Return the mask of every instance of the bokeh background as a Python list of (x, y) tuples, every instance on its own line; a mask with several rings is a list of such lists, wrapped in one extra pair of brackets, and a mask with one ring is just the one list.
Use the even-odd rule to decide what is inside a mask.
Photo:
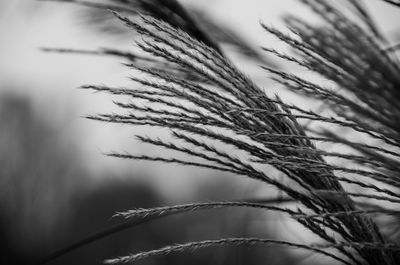
[[(104, 84), (116, 86), (129, 84), (129, 73), (116, 58), (43, 52), (40, 48), (47, 47), (94, 49), (104, 47), (130, 49), (134, 35), (119, 31), (113, 20), (105, 23), (99, 14), (74, 5), (30, 0), (10, 0), (0, 2), (0, 264), (33, 264), (51, 252), (101, 230), (109, 228), (120, 221), (110, 218), (115, 212), (135, 207), (150, 207), (198, 201), (225, 200), (279, 195), (253, 181), (236, 176), (191, 168), (125, 161), (105, 157), (103, 153), (109, 151), (128, 151), (134, 153), (153, 153), (162, 151), (138, 143), (134, 137), (136, 131), (149, 129), (99, 123), (81, 118), (87, 114), (113, 111), (112, 99), (107, 95), (95, 94), (77, 89), (82, 84)], [(255, 211), (227, 209), (173, 216), (138, 226), (95, 242), (57, 259), (49, 264), (100, 264), (103, 259), (180, 242), (228, 237), (254, 236), (273, 238), (304, 238), (304, 231), (278, 214), (269, 215)], [(309, 11), (293, 0), (211, 0), (193, 1), (180, 1), (187, 6), (205, 12), (216, 22), (224, 24), (256, 48), (260, 46), (280, 48), (280, 43), (263, 32), (259, 24), (260, 20), (267, 24), (282, 28), (281, 16), (287, 12), (312, 19)], [(194, 253), (176, 254), (144, 261), (143, 264), (258, 264), (266, 261), (270, 264), (325, 264), (320, 257), (277, 247), (236, 247), (204, 250)], [(364, 1), (381, 29), (392, 43), (400, 42), (399, 12), (376, 0)], [(277, 92), (266, 74), (259, 70), (257, 64), (237, 54), (232, 47), (226, 46), (226, 51), (235, 63), (270, 93)], [(300, 100), (285, 91), (279, 91), (287, 101)], [(265, 63), (280, 67), (286, 66), (266, 56)]]

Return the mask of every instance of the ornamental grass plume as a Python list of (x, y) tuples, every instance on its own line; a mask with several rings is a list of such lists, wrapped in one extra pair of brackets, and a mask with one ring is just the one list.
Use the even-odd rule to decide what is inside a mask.
[[(329, 81), (329, 86), (307, 80), (301, 76), (269, 66), (262, 66), (276, 83), (307, 98), (311, 98), (323, 102), (323, 110), (315, 111), (286, 103), (277, 96), (270, 97), (248, 77), (237, 68), (222, 51), (218, 40), (209, 36), (185, 8), (176, 1), (138, 0), (111, 0), (104, 3), (78, 1), (82, 4), (113, 9), (112, 14), (142, 37), (135, 44), (148, 55), (144, 56), (110, 49), (100, 52), (127, 58), (126, 66), (134, 73), (130, 78), (137, 85), (133, 88), (116, 88), (107, 86), (87, 85), (81, 88), (126, 96), (127, 101), (114, 101), (121, 113), (89, 115), (88, 119), (134, 126), (148, 126), (169, 130), (171, 138), (136, 136), (142, 142), (185, 154), (187, 159), (126, 153), (108, 153), (112, 157), (168, 163), (211, 169), (243, 176), (268, 184), (285, 193), (296, 207), (273, 206), (261, 200), (197, 203), (146, 209), (135, 209), (115, 214), (128, 219), (223, 207), (247, 207), (284, 213), (321, 238), (324, 242), (302, 244), (293, 242), (260, 238), (226, 238), (180, 244), (106, 260), (107, 264), (128, 263), (158, 255), (200, 248), (225, 245), (279, 245), (307, 250), (327, 257), (341, 264), (400, 264), (400, 244), (383, 231), (385, 224), (375, 216), (387, 216), (392, 220), (399, 220), (400, 189), (400, 62), (395, 51), (375, 24), (360, 0), (345, 0), (342, 5), (325, 0), (302, 0), (323, 22), (317, 25), (311, 24), (296, 16), (285, 16), (290, 35), (262, 23), (263, 28), (290, 47), (294, 55), (286, 54), (271, 48), (262, 48), (268, 53), (295, 64)], [(270, 171), (271, 167), (284, 174), (285, 180), (279, 179)], [(321, 143), (331, 143), (330, 151), (321, 147)], [(398, 2), (384, 0), (396, 6)], [(338, 130), (346, 130), (345, 134), (338, 134)]]

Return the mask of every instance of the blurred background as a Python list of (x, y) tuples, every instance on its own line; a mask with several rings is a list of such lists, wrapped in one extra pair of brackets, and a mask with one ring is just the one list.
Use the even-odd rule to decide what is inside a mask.
[[(81, 117), (87, 114), (113, 112), (111, 96), (89, 93), (76, 88), (84, 84), (105, 84), (115, 86), (127, 85), (129, 73), (116, 58), (42, 52), (41, 47), (92, 49), (107, 47), (129, 49), (134, 37), (121, 29), (115, 21), (104, 21), (104, 15), (76, 5), (28, 0), (0, 1), (0, 244), (0, 264), (33, 264), (48, 254), (87, 236), (115, 225), (119, 220), (110, 219), (115, 212), (138, 207), (151, 207), (198, 201), (225, 200), (278, 195), (256, 182), (235, 176), (197, 169), (126, 161), (105, 157), (103, 153), (109, 151), (128, 151), (134, 153), (148, 153), (161, 152), (155, 148), (139, 144), (133, 136), (140, 130), (149, 129), (94, 122)], [(103, 259), (155, 248), (174, 243), (225, 237), (255, 236), (273, 238), (299, 238), (303, 231), (278, 214), (269, 215), (256, 211), (227, 209), (173, 216), (138, 226), (97, 241), (57, 259), (49, 264), (100, 264)], [(259, 24), (260, 20), (267, 24), (282, 28), (281, 16), (288, 12), (301, 16), (309, 16), (309, 11), (293, 0), (280, 1), (276, 0), (213, 0), (193, 1), (180, 1), (188, 8), (206, 13), (213, 21), (226, 26), (257, 50), (261, 46), (280, 48), (280, 43), (263, 32)], [(257, 264), (268, 259), (268, 264), (324, 264), (320, 257), (277, 247), (242, 247), (211, 249), (185, 254), (176, 254), (144, 261), (143, 264)], [(395, 43), (400, 40), (398, 21), (399, 13), (378, 1), (368, 0), (366, 4), (387, 38)], [(260, 63), (240, 55), (236, 50), (228, 45), (224, 49), (236, 64), (270, 93), (276, 92), (265, 74), (257, 68)], [(286, 67), (265, 55), (262, 63), (282, 67)], [(279, 91), (285, 100), (298, 100), (287, 92)]]

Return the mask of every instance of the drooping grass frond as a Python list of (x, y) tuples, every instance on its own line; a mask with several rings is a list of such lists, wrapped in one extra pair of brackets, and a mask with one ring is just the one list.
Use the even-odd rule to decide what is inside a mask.
[[(148, 215), (144, 217), (132, 218), (116, 225), (93, 234), (85, 238), (83, 238), (46, 256), (36, 263), (37, 265), (46, 264), (70, 252), (78, 249), (97, 241), (115, 234), (123, 232), (134, 227), (137, 227), (169, 216), (187, 212), (187, 208), (182, 208), (178, 209), (174, 209), (174, 211), (165, 211), (152, 215)], [(249, 203), (269, 205), (278, 204), (283, 204), (292, 203), (293, 199), (281, 197), (283, 198), (269, 198), (251, 199), (247, 199), (241, 200)]]
[(349, 216), (377, 214), (394, 215), (400, 215), (400, 210), (383, 209), (363, 210), (348, 211), (314, 214), (306, 214), (298, 212), (285, 208), (267, 205), (263, 203), (240, 201), (229, 201), (227, 202), (218, 202), (196, 203), (152, 208), (140, 208), (116, 213), (113, 217), (122, 217), (126, 219), (137, 218), (144, 218), (149, 216), (188, 212), (210, 209), (216, 209), (230, 207), (238, 207), (251, 208), (271, 211), (282, 212), (291, 215), (295, 219), (306, 219), (325, 218), (343, 215)]
[(209, 240), (197, 242), (192, 242), (184, 244), (179, 244), (165, 247), (158, 249), (127, 256), (106, 260), (104, 264), (122, 264), (136, 262), (136, 261), (155, 256), (163, 255), (167, 255), (171, 253), (198, 249), (203, 248), (220, 246), (231, 245), (245, 245), (250, 246), (255, 244), (272, 245), (277, 245), (296, 248), (300, 249), (304, 249), (310, 251), (329, 257), (340, 262), (344, 264), (350, 265), (352, 264), (326, 251), (322, 248), (331, 248), (335, 246), (329, 245), (320, 246), (318, 245), (314, 246), (310, 245), (298, 244), (291, 242), (281, 241), (277, 240), (254, 238), (225, 238), (227, 239)]
[[(385, 142), (389, 145), (397, 142), (392, 133), (384, 133), (372, 126), (347, 118), (328, 117), (284, 103), (279, 98), (271, 99), (249, 79), (235, 68), (231, 63), (212, 48), (192, 38), (186, 33), (154, 18), (142, 16), (140, 24), (116, 13), (119, 19), (142, 35), (143, 40), (136, 44), (143, 50), (158, 59), (179, 65), (207, 81), (200, 83), (149, 68), (132, 65), (128, 65), (142, 74), (131, 79), (143, 87), (136, 90), (90, 87), (96, 90), (103, 90), (116, 94), (125, 94), (133, 99), (144, 99), (149, 103), (158, 104), (153, 107), (149, 105), (141, 107), (133, 101), (129, 103), (115, 102), (130, 113), (111, 115), (104, 114), (90, 117), (102, 121), (167, 128), (171, 129), (177, 143), (168, 142), (164, 140), (138, 136), (140, 141), (183, 153), (204, 162), (187, 161), (174, 158), (124, 154), (111, 154), (118, 157), (196, 166), (244, 175), (274, 186), (283, 191), (296, 200), (315, 215), (324, 216), (324, 229), (316, 219), (294, 218), (332, 244), (338, 241), (327, 233), (328, 230), (335, 232), (352, 245), (357, 254), (340, 247), (336, 249), (349, 259), (358, 263), (360, 258), (368, 260), (370, 264), (393, 264), (396, 253), (387, 249), (365, 249), (358, 244), (387, 244), (373, 222), (362, 210), (357, 210), (352, 198), (365, 197), (386, 201), (397, 202), (398, 194), (393, 190), (379, 187), (364, 181), (352, 180), (348, 175), (357, 175), (397, 186), (397, 180), (384, 174), (380, 170), (358, 169), (327, 164), (323, 158), (325, 152), (317, 149), (297, 120), (306, 119), (348, 128)], [(310, 83), (297, 76), (268, 68), (284, 82), (293, 82), (302, 90), (307, 89), (324, 99), (352, 106), (353, 99)], [(258, 168), (264, 164), (269, 164), (284, 173), (298, 186), (288, 186)], [(366, 195), (344, 191), (339, 182), (351, 183), (361, 188), (378, 192), (383, 195)], [(335, 154), (373, 167), (386, 166), (383, 160), (368, 162), (366, 156)], [(248, 160), (238, 159), (220, 148), (221, 144), (247, 153)], [(308, 55), (315, 52), (305, 44), (300, 44), (302, 51)], [(271, 28), (269, 31), (292, 43), (299, 42), (285, 37)], [(339, 72), (340, 68), (325, 62), (321, 55), (315, 55), (326, 65)], [(302, 63), (315, 70), (316, 66), (303, 59)], [(322, 139), (332, 140), (329, 134), (324, 134)], [(336, 176), (334, 172), (346, 173), (342, 176)], [(357, 146), (369, 146), (362, 143), (353, 143)], [(179, 99), (181, 103), (176, 103), (171, 99)], [(343, 212), (348, 212), (353, 214), (337, 214)]]
[[(261, 25), (265, 30), (292, 48), (294, 56), (269, 48), (263, 49), (277, 57), (298, 65), (328, 81), (329, 85), (310, 81), (299, 75), (263, 66), (277, 83), (303, 96), (321, 101), (326, 109), (319, 112), (286, 103), (277, 96), (273, 98), (235, 67), (221, 51), (216, 41), (201, 30), (190, 16), (177, 1), (129, 1), (115, 0), (107, 2), (120, 5), (113, 14), (143, 38), (135, 43), (147, 56), (109, 50), (83, 53), (103, 53), (125, 58), (130, 62), (125, 66), (132, 70), (131, 80), (136, 84), (135, 88), (116, 88), (105, 86), (88, 85), (82, 88), (123, 96), (128, 100), (114, 102), (120, 109), (119, 113), (90, 115), (88, 118), (100, 121), (138, 126), (146, 126), (169, 131), (169, 137), (160, 138), (137, 135), (138, 141), (185, 155), (184, 159), (174, 157), (121, 153), (109, 153), (114, 157), (199, 167), (244, 176), (276, 188), (296, 202), (297, 210), (251, 202), (215, 202), (132, 210), (117, 215), (129, 218), (226, 207), (247, 207), (284, 212), (326, 242), (325, 244), (300, 244), (275, 240), (247, 238), (202, 241), (167, 247), (107, 261), (111, 264), (131, 262), (152, 256), (205, 247), (224, 245), (278, 244), (314, 251), (346, 264), (396, 264), (400, 258), (400, 247), (380, 231), (375, 215), (398, 218), (400, 198), (400, 104), (400, 63), (397, 57), (386, 48), (389, 44), (359, 0), (344, 0), (354, 19), (336, 5), (325, 0), (301, 0), (321, 17), (322, 25), (314, 25), (292, 15), (284, 18), (292, 34), (284, 33), (272, 27)], [(133, 20), (123, 14), (137, 14), (125, 6), (133, 2), (144, 14)], [(322, 143), (329, 143), (339, 150), (331, 151), (322, 149)], [(276, 170), (285, 175), (284, 181), (274, 176)], [(347, 133), (338, 135), (339, 130)]]
[(183, 212), (196, 211), (206, 209), (215, 209), (229, 207), (246, 207), (251, 208), (268, 210), (282, 212), (290, 214), (300, 214), (288, 209), (272, 206), (266, 205), (261, 203), (247, 202), (241, 202), (219, 202), (199, 203), (195, 203), (162, 207), (158, 207), (154, 208), (146, 209), (141, 208), (118, 213), (114, 215), (114, 217), (133, 218), (150, 216), (151, 215), (158, 215), (166, 213), (177, 212)]
[[(279, 83), (308, 97), (312, 97), (322, 101), (331, 112), (335, 113), (336, 117), (329, 117), (302, 110), (303, 118), (309, 114), (309, 120), (318, 121), (325, 129), (309, 130), (323, 138), (329, 138), (334, 142), (346, 145), (354, 151), (345, 156), (354, 164), (364, 168), (360, 171), (351, 169), (346, 165), (343, 171), (340, 167), (333, 170), (349, 173), (354, 172), (361, 183), (355, 183), (361, 188), (373, 189), (378, 193), (371, 193), (355, 194), (346, 190), (345, 194), (354, 198), (369, 198), (382, 205), (382, 201), (397, 203), (399, 192), (399, 174), (400, 164), (398, 156), (400, 148), (400, 112), (399, 105), (400, 95), (398, 89), (400, 85), (400, 64), (395, 55), (385, 50), (388, 42), (374, 25), (364, 8), (355, 1), (347, 1), (362, 18), (362, 24), (357, 24), (346, 17), (342, 11), (327, 1), (302, 0), (320, 16), (323, 22), (323, 26), (315, 26), (293, 16), (287, 16), (286, 21), (292, 32), (296, 37), (292, 37), (270, 27), (263, 25), (266, 30), (284, 42), (296, 51), (300, 58), (287, 55), (271, 49), (266, 50), (288, 61), (293, 62), (330, 80), (331, 87), (325, 87), (319, 84), (308, 81), (294, 74), (272, 69), (267, 69)], [(344, 137), (333, 132), (339, 128), (343, 128), (354, 131)], [(341, 193), (336, 191), (318, 191), (319, 194), (329, 194), (332, 198)], [(374, 184), (368, 184), (366, 188), (364, 177), (370, 178)], [(384, 196), (378, 195), (380, 187), (385, 187)], [(369, 146), (367, 147), (360, 145), (360, 139)], [(395, 212), (399, 206), (393, 206)], [(396, 259), (400, 258), (396, 252)]]
[(330, 106), (330, 110), (335, 112), (338, 118), (324, 117), (320, 115), (313, 115), (314, 119), (324, 122), (328, 122), (366, 134), (374, 141), (382, 141), (384, 149), (388, 150), (393, 156), (387, 156), (373, 150), (354, 146), (352, 141), (338, 136), (325, 130), (322, 134), (357, 150), (366, 158), (380, 163), (380, 169), (391, 170), (393, 173), (385, 172), (392, 185), (398, 180), (397, 173), (400, 165), (397, 158), (400, 145), (399, 140), (400, 109), (398, 103), (399, 97), (398, 88), (400, 84), (399, 73), (400, 66), (398, 60), (390, 54), (382, 51), (383, 41), (373, 37), (374, 31), (368, 32), (348, 19), (338, 10), (325, 1), (303, 1), (320, 14), (327, 25), (322, 29), (308, 24), (296, 18), (288, 17), (287, 21), (291, 29), (300, 37), (302, 41), (294, 40), (271, 28), (263, 27), (268, 31), (305, 55), (302, 59), (302, 65), (334, 82), (341, 90), (340, 92), (325, 88), (302, 79), (295, 75), (268, 69), (276, 76), (278, 81), (288, 87), (309, 96), (322, 100)]

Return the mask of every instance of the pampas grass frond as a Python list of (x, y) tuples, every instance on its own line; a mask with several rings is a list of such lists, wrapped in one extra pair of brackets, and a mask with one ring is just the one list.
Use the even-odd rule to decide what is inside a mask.
[[(261, 66), (276, 83), (303, 96), (323, 102), (324, 109), (318, 112), (286, 103), (278, 97), (270, 97), (222, 53), (217, 41), (204, 32), (186, 10), (176, 0), (162, 1), (129, 1), (115, 0), (97, 4), (90, 2), (67, 0), (81, 4), (113, 9), (112, 14), (142, 38), (135, 43), (147, 56), (108, 49), (97, 51), (72, 51), (80, 53), (113, 55), (126, 58), (129, 62), (126, 66), (134, 72), (130, 79), (138, 85), (134, 89), (87, 85), (81, 88), (126, 96), (128, 102), (114, 101), (115, 105), (121, 109), (121, 113), (89, 115), (89, 119), (113, 123), (169, 129), (170, 139), (137, 135), (139, 141), (186, 155), (186, 159), (123, 153), (108, 153), (112, 157), (168, 163), (211, 169), (243, 176), (268, 184), (283, 192), (296, 204), (297, 210), (248, 201), (197, 203), (147, 209), (128, 210), (115, 215), (126, 218), (145, 218), (149, 216), (228, 207), (246, 207), (283, 212), (326, 242), (322, 244), (302, 244), (276, 240), (252, 238), (231, 238), (187, 243), (108, 260), (108, 264), (125, 263), (173, 252), (223, 245), (250, 245), (254, 244), (281, 245), (313, 251), (345, 264), (395, 265), (400, 259), (400, 246), (381, 231), (373, 215), (387, 215), (398, 219), (400, 198), (400, 104), (400, 63), (395, 54), (385, 48), (389, 44), (361, 2), (357, 0), (345, 0), (346, 5), (340, 7), (325, 0), (301, 0), (320, 17), (322, 25), (314, 25), (294, 16), (285, 16), (290, 35), (262, 23), (266, 32), (273, 35), (292, 49), (294, 56), (265, 46), (264, 51), (278, 58), (296, 64), (328, 81), (330, 86), (310, 81), (298, 75), (268, 66)], [(282, 181), (266, 170), (265, 165), (271, 166), (285, 175), (288, 181)], [(329, 143), (342, 150), (344, 145), (348, 152), (322, 150), (319, 143)], [(346, 163), (327, 162), (328, 158), (334, 158)], [(349, 133), (339, 135), (335, 132), (339, 129)], [(247, 155), (239, 158), (239, 152)], [(135, 15), (133, 20), (126, 15)], [(301, 121), (309, 122), (306, 127)], [(135, 7), (143, 14), (137, 14)], [(386, 1), (397, 5), (396, 1)]]
[[(274, 245), (278, 245), (300, 249), (304, 249), (310, 251), (326, 256), (343, 263), (344, 264), (350, 265), (352, 264), (322, 249), (327, 248), (333, 247), (333, 245), (306, 245), (283, 241), (267, 239), (253, 238), (228, 238), (224, 239), (214, 240), (209, 240), (197, 242), (192, 242), (184, 244), (180, 244), (168, 246), (158, 249), (139, 253), (132, 255), (107, 260), (103, 263), (108, 264), (122, 264), (135, 262), (143, 259), (155, 256), (162, 255), (166, 255), (175, 252), (179, 252), (183, 251), (194, 250), (202, 248), (219, 246), (232, 245), (245, 245), (250, 246), (255, 244)], [(373, 248), (377, 246), (369, 246)]]

